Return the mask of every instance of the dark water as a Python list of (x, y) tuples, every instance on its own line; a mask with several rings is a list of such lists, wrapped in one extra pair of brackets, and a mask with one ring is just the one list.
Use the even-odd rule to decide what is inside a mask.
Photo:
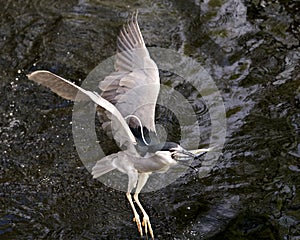
[[(140, 195), (151, 217), (157, 239), (300, 239), (300, 140), (300, 94), (299, 1), (224, 1), (220, 0), (200, 1), (98, 1), (94, 0), (36, 1), (1, 1), (2, 9), (0, 16), (0, 141), (1, 158), (0, 239), (139, 239), (136, 227), (132, 221), (131, 209), (123, 193), (107, 187), (92, 178), (77, 155), (72, 136), (72, 103), (62, 99), (46, 89), (28, 81), (24, 74), (37, 69), (46, 69), (73, 80), (79, 84), (98, 63), (114, 54), (116, 37), (130, 10), (139, 9), (139, 21), (147, 46), (169, 48), (183, 53), (199, 62), (210, 73), (221, 93), (226, 108), (227, 124), (227, 136), (222, 156), (206, 177), (199, 178), (198, 173), (192, 170), (172, 184), (162, 190)], [(192, 102), (203, 128), (203, 141), (208, 142), (210, 125), (206, 124), (207, 112), (201, 101), (194, 98), (193, 91), (187, 87), (177, 86), (178, 90)], [(157, 114), (161, 124), (172, 122), (162, 108)], [(174, 76), (161, 71), (162, 82), (168, 84)], [(167, 123), (170, 136), (176, 138), (176, 130)]]

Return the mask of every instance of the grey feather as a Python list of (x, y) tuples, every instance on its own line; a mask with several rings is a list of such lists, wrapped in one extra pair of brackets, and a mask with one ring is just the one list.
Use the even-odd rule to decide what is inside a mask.
[[(120, 32), (117, 43), (117, 51), (115, 65), (115, 71), (100, 82), (99, 87), (102, 91), (101, 96), (115, 105), (124, 117), (131, 114), (137, 116), (141, 121), (143, 126), (149, 130), (155, 132), (155, 107), (157, 99), (159, 93), (160, 83), (159, 75), (157, 66), (150, 56), (143, 39), (137, 20), (135, 15), (128, 24), (124, 26)], [(138, 123), (133, 119), (130, 119), (129, 124), (130, 127), (139, 127)], [(147, 111), (147, 115), (143, 114)]]

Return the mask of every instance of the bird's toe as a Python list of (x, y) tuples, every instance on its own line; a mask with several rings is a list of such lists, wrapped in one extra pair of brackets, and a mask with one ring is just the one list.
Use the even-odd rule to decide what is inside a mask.
[(136, 222), (138, 230), (141, 236), (143, 236), (142, 224), (141, 224), (139, 216), (138, 215), (134, 217), (133, 220), (135, 222)]
[(153, 240), (154, 238), (154, 236), (150, 221), (149, 217), (148, 216), (144, 216), (143, 219), (142, 226), (144, 226), (145, 230), (145, 234), (147, 235), (149, 229), (150, 236), (152, 237)]

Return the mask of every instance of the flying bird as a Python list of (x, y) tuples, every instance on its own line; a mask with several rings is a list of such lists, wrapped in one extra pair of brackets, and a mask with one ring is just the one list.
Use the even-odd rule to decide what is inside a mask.
[[(150, 175), (155, 172), (162, 173), (166, 172), (171, 166), (185, 162), (192, 159), (197, 159), (212, 149), (200, 149), (192, 151), (187, 151), (177, 143), (171, 142), (159, 142), (156, 132), (155, 125), (155, 108), (160, 88), (159, 72), (156, 63), (152, 60), (146, 47), (138, 24), (136, 12), (128, 22), (122, 28), (117, 40), (117, 50), (115, 62), (115, 71), (105, 78), (99, 84), (101, 94), (81, 88), (72, 82), (45, 70), (38, 70), (27, 75), (29, 79), (34, 81), (47, 87), (60, 96), (66, 99), (74, 101), (83, 101), (92, 100), (96, 105), (99, 111), (107, 116), (107, 122), (104, 122), (102, 126), (111, 126), (115, 141), (124, 147), (119, 152), (106, 156), (100, 160), (98, 160), (92, 170), (93, 178), (97, 178), (115, 169), (128, 175), (128, 186), (126, 195), (132, 209), (134, 216), (133, 220), (136, 224), (141, 237), (143, 234), (143, 228), (146, 235), (149, 233), (154, 240), (154, 235), (149, 217), (139, 200), (139, 193), (145, 185)], [(137, 211), (133, 199), (143, 214), (142, 221)], [(132, 198), (131, 194), (134, 188), (136, 190)], [(110, 121), (116, 122), (114, 124), (106, 124)]]

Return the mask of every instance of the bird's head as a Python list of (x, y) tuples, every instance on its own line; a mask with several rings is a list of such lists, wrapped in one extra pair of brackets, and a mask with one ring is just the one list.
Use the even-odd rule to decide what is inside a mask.
[(163, 142), (165, 143), (161, 143), (145, 146), (141, 146), (137, 145), (136, 147), (141, 156), (145, 156), (148, 153), (156, 153), (158, 152), (163, 153), (168, 153), (163, 155), (168, 156), (174, 160), (178, 162), (190, 161), (191, 160), (198, 159), (212, 149), (200, 149), (189, 151), (185, 149), (181, 146), (178, 144), (174, 142)]
[(161, 150), (164, 151), (169, 151), (171, 155), (172, 158), (177, 161), (183, 161), (195, 159), (196, 155), (188, 151), (178, 144), (173, 142), (166, 142), (162, 148)]

